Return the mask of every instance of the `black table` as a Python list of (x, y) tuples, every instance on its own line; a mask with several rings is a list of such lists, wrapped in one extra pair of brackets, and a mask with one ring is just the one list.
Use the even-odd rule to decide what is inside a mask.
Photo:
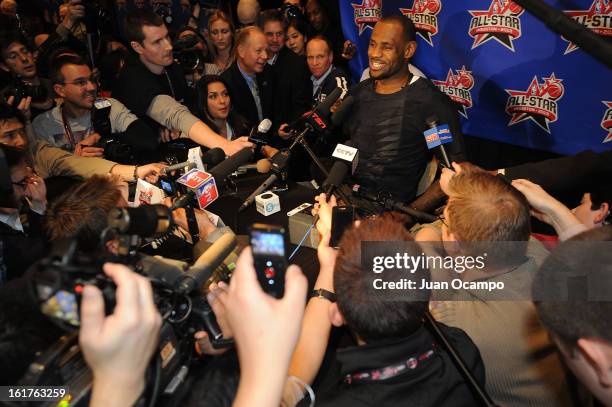
[[(281, 210), (273, 215), (265, 216), (256, 211), (255, 202), (240, 214), (238, 209), (246, 198), (267, 178), (269, 174), (250, 175), (240, 178), (236, 181), (237, 193), (227, 193), (232, 188), (226, 188), (221, 197), (206, 209), (216, 214), (238, 235), (248, 235), (249, 227), (254, 223), (264, 223), (282, 226), (288, 231), (288, 221), (287, 212), (306, 202), (313, 203), (314, 197), (318, 195), (319, 191), (294, 183), (289, 182), (289, 190), (282, 192), (275, 192), (279, 197)], [(291, 260), (291, 263), (299, 265), (309, 281), (310, 288), (314, 285), (319, 269), (319, 265), (315, 250), (307, 247), (301, 247)], [(294, 250), (295, 246), (291, 244), (289, 254)]]

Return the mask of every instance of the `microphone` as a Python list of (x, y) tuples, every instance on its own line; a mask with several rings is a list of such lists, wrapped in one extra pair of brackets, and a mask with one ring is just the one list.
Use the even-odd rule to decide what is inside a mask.
[[(182, 279), (177, 286), (177, 291), (182, 294), (188, 294), (196, 290), (199, 290), (210, 277), (215, 269), (219, 266), (232, 251), (235, 247), (237, 242), (236, 236), (232, 233), (227, 233), (220, 236), (195, 262), (186, 272)], [(210, 244), (207, 242), (199, 242), (196, 246), (199, 244)]]
[(430, 128), (423, 133), (429, 150), (439, 147), (439, 151), (441, 152), (443, 163), (447, 168), (452, 169), (452, 167), (445, 149), (444, 144), (452, 142), (452, 136), (448, 125), (438, 125), (438, 118), (435, 116), (431, 116), (426, 119), (427, 126)]
[[(201, 171), (197, 169), (193, 169), (179, 178), (177, 182), (188, 188), (189, 192), (182, 196), (173, 204), (173, 207), (179, 205), (188, 205), (193, 197), (195, 197), (201, 210), (204, 209), (219, 197), (221, 188), (224, 185), (226, 177), (234, 171), (241, 165), (249, 161), (253, 155), (251, 148), (245, 148), (237, 153), (229, 157), (211, 169), (207, 172)], [(190, 194), (191, 193), (190, 197), (184, 196)]]
[(188, 192), (180, 196), (179, 198), (175, 199), (170, 208), (171, 211), (188, 206), (191, 203), (193, 198), (195, 198), (195, 193), (193, 190), (189, 190)]
[(287, 163), (289, 159), (289, 150), (281, 150), (272, 157), (270, 166), (273, 172), (255, 191), (249, 195), (239, 208), (238, 211), (239, 213), (243, 211), (255, 201), (255, 197), (266, 190), (279, 178), (279, 174), (286, 168)]
[(342, 89), (336, 87), (329, 95), (310, 112), (305, 113), (302, 117), (291, 123), (288, 127), (293, 130), (297, 130), (302, 127), (302, 122), (305, 127), (309, 127), (314, 130), (321, 132), (329, 128), (327, 120), (330, 113), (331, 107), (340, 97), (342, 93)]
[(223, 149), (218, 147), (210, 149), (206, 152), (202, 158), (203, 164), (206, 165), (206, 168), (210, 168), (215, 166), (219, 164), (226, 159), (225, 153)]
[(323, 183), (323, 190), (328, 198), (335, 190), (335, 189), (341, 185), (349, 170), (349, 166), (346, 162), (342, 161), (336, 161), (333, 165), (330, 171), (328, 176)]
[(185, 172), (186, 172), (196, 167), (204, 172), (204, 164), (208, 167), (217, 165), (225, 159), (225, 152), (220, 148), (213, 148), (206, 152), (203, 157), (200, 157), (200, 147), (195, 147), (190, 149), (188, 155), (188, 160), (184, 162), (168, 166), (162, 169), (162, 175), (165, 175), (173, 171), (185, 168)]
[(268, 173), (271, 169), (271, 162), (268, 158), (263, 158), (259, 160), (254, 164), (249, 164), (240, 166), (237, 170), (233, 172), (233, 173), (229, 175), (233, 177), (237, 176), (242, 175), (248, 172), (248, 171), (255, 170), (259, 173), (263, 174)]
[(267, 119), (262, 120), (258, 126), (253, 128), (252, 129), (248, 138), (248, 141), (260, 147), (264, 145), (268, 144), (267, 137), (268, 132), (272, 126), (271, 120)]
[(243, 149), (224, 160), (220, 163), (209, 170), (210, 175), (215, 178), (217, 185), (223, 186), (226, 178), (233, 172), (242, 165), (243, 165), (250, 161), (253, 157), (254, 153), (250, 148), (243, 148)]
[(196, 165), (194, 162), (186, 161), (184, 162), (172, 165), (166, 167), (161, 170), (162, 174), (162, 175), (166, 175), (171, 172), (173, 171), (185, 169), (185, 173), (186, 172), (196, 167)]
[(338, 126), (342, 124), (347, 115), (351, 110), (352, 106), (354, 103), (354, 99), (352, 95), (349, 95), (343, 100), (332, 114), (331, 121), (333, 126)]
[(376, 194), (359, 189), (358, 195), (370, 201), (379, 203), (384, 206), (385, 209), (390, 210), (396, 210), (409, 215), (417, 220), (429, 223), (436, 221), (438, 218), (435, 216), (425, 212), (414, 209), (402, 202), (397, 201), (392, 198), (390, 194), (380, 193)]

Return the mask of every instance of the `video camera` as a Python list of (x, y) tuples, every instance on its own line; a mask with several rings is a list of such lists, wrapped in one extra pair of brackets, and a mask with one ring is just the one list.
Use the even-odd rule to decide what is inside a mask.
[(85, 9), (85, 15), (83, 20), (86, 26), (87, 32), (91, 33), (99, 31), (103, 29), (110, 21), (110, 16), (104, 4), (97, 0), (82, 0), (82, 3)]
[[(102, 232), (100, 249), (97, 253), (81, 251), (77, 239), (61, 242), (55, 246), (52, 254), (37, 265), (30, 280), (31, 292), (40, 304), (42, 312), (70, 332), (33, 363), (20, 383), (24, 385), (60, 385), (68, 387), (72, 406), (87, 405), (93, 376), (84, 361), (78, 345), (79, 305), (83, 285), (90, 284), (97, 286), (103, 293), (107, 314), (111, 313), (115, 304), (115, 284), (102, 272), (102, 265), (108, 261), (123, 263), (150, 280), (153, 288), (154, 300), (163, 320), (158, 348), (146, 375), (147, 385), (142, 397), (151, 405), (176, 405), (185, 395), (190, 369), (199, 361), (195, 354), (194, 333), (206, 330), (214, 348), (231, 346), (234, 341), (224, 339), (211, 308), (205, 298), (204, 288), (211, 279), (229, 280), (230, 275), (224, 274), (221, 278), (213, 273), (231, 253), (237, 243), (234, 234), (223, 235), (202, 253), (190, 268), (185, 264), (169, 263), (137, 253), (142, 238), (167, 231), (174, 224), (170, 210), (162, 205), (145, 205), (137, 208), (114, 208), (109, 215), (107, 228)], [(111, 254), (105, 249), (112, 242), (120, 248)]]

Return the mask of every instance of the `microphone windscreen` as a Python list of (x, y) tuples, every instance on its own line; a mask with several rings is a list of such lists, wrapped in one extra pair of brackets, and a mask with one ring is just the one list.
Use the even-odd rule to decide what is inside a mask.
[(315, 109), (318, 114), (325, 117), (330, 113), (331, 106), (338, 100), (342, 93), (342, 89), (337, 87), (329, 94), (328, 94), (324, 101), (319, 104)]
[(354, 102), (353, 96), (349, 95), (343, 100), (332, 115), (331, 117), (331, 121), (334, 126), (337, 126), (342, 124), (348, 113), (351, 109)]
[(225, 154), (223, 149), (217, 147), (211, 149), (205, 153), (202, 159), (203, 164), (207, 165), (207, 168), (210, 168), (216, 166), (222, 162), (225, 158)]
[(336, 187), (341, 185), (349, 170), (349, 166), (346, 162), (340, 161), (336, 161), (332, 167), (327, 178), (326, 179), (323, 184), (324, 190), (331, 186)]
[(231, 156), (226, 159), (216, 166), (212, 168), (208, 171), (216, 180), (217, 184), (221, 184), (226, 177), (230, 174), (238, 169), (238, 167), (245, 164), (251, 160), (253, 156), (253, 151), (249, 148), (245, 148)]
[(261, 159), (257, 161), (256, 166), (258, 173), (268, 173), (271, 169), (272, 165), (270, 160), (266, 159)]

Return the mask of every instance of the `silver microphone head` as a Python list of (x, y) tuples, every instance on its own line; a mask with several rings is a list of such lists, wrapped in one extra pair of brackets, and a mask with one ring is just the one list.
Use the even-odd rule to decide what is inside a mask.
[(270, 129), (272, 125), (272, 124), (271, 120), (266, 118), (260, 122), (257, 129), (259, 133), (267, 133)]

